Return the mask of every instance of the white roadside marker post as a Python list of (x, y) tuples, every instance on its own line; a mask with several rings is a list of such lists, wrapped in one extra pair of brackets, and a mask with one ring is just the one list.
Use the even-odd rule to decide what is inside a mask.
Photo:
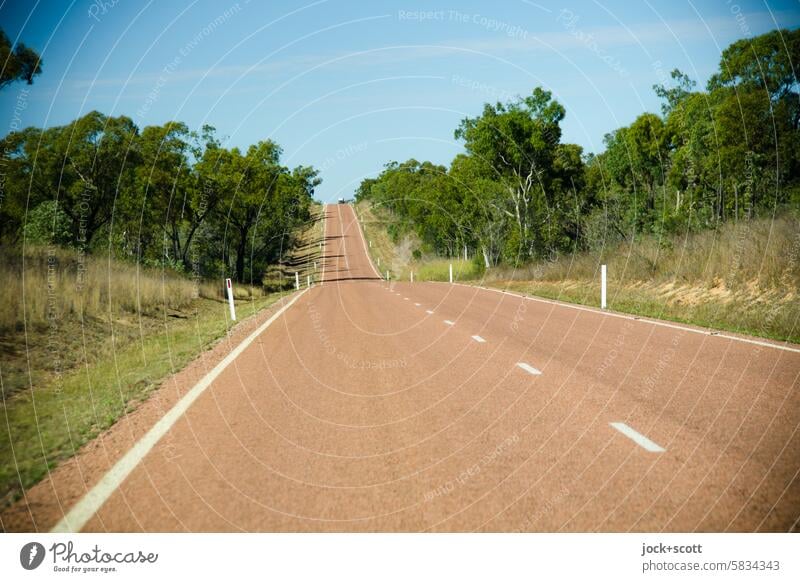
[(380, 261), (380, 257), (377, 257), (377, 266), (379, 267), (381, 266)]
[(297, 271), (295, 274), (295, 286), (296, 290), (300, 290), (299, 274)]
[(388, 269), (386, 272), (386, 280), (389, 281), (390, 279), (390, 274)]
[(370, 239), (369, 244), (369, 248), (372, 248), (372, 242)]
[(412, 270), (410, 273), (410, 282), (413, 283), (414, 281), (414, 275)]
[(226, 278), (226, 286), (227, 292), (230, 311), (231, 320), (236, 321), (233, 293), (232, 286), (232, 282), (230, 278)]
[(311, 276), (309, 275), (307, 275), (307, 287), (311, 287)]
[(601, 309), (607, 309), (607, 267), (604, 263), (601, 267)]
[(452, 285), (453, 281), (453, 267), (452, 263), (450, 264), (449, 265), (449, 281)]

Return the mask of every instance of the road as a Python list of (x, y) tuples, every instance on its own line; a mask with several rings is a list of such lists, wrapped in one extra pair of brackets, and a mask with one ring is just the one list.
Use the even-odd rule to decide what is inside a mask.
[(60, 527), (102, 531), (797, 531), (800, 514), (800, 392), (800, 353), (613, 315), (460, 285), (382, 281), (372, 265), (352, 207), (331, 204), (327, 207), (321, 282), (308, 289), (226, 367), (158, 439), (117, 478), (106, 478), (107, 495), (87, 504)]

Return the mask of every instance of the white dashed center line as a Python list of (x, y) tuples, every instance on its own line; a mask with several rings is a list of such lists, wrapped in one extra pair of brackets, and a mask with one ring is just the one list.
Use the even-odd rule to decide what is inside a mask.
[(419, 307), (422, 305), (419, 303), (415, 303), (415, 306)]
[(665, 452), (665, 449), (639, 433), (625, 423), (617, 422), (612, 422), (610, 425), (645, 449), (650, 452)]
[(454, 322), (449, 320), (444, 320), (444, 323), (451, 326), (454, 325)]
[(541, 371), (536, 368), (533, 367), (528, 364), (523, 362), (518, 362), (517, 366), (529, 373), (533, 375), (541, 375), (542, 373)]
[(473, 334), (472, 339), (479, 343), (486, 343), (486, 340), (480, 336), (478, 335), (474, 335)]
[(432, 314), (435, 312), (431, 310), (426, 310), (426, 313), (428, 314)]

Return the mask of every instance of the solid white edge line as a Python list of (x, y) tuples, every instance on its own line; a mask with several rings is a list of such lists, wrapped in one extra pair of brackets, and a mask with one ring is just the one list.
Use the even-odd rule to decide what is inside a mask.
[(54, 533), (65, 533), (78, 532), (95, 514), (140, 462), (175, 423), (226, 368), (262, 333), (304, 294), (309, 290), (306, 288), (294, 297), (235, 348), (188, 392), (102, 477), (67, 513), (50, 531)]
[(522, 362), (518, 362), (517, 365), (520, 368), (533, 375), (542, 375), (542, 371), (541, 371), (534, 367), (526, 363)]
[(473, 334), (472, 339), (479, 343), (486, 343), (486, 340), (479, 335), (474, 335)]
[(452, 283), (460, 286), (503, 294), (523, 299), (597, 314), (605, 316), (632, 320), (650, 324), (689, 332), (707, 336), (727, 339), (800, 354), (799, 348), (729, 335), (725, 333), (711, 330), (696, 329), (649, 318), (627, 314), (617, 313), (577, 305), (565, 302), (554, 301), (532, 296), (524, 295), (499, 289), (461, 283)]
[(610, 425), (617, 430), (632, 440), (641, 447), (650, 452), (665, 452), (665, 449), (638, 432), (626, 424), (621, 422), (611, 422)]

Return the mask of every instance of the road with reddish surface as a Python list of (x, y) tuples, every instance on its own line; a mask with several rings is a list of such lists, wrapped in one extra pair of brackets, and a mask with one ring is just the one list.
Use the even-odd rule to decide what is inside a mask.
[(798, 347), (746, 340), (458, 284), (385, 282), (371, 263), (362, 231), (351, 205), (325, 206), (325, 242), (319, 282), (305, 291), (227, 365), (146, 447), (126, 456), (127, 465), (89, 479), (81, 502), (34, 508), (38, 527), (103, 531), (797, 531), (800, 514), (800, 392)]

